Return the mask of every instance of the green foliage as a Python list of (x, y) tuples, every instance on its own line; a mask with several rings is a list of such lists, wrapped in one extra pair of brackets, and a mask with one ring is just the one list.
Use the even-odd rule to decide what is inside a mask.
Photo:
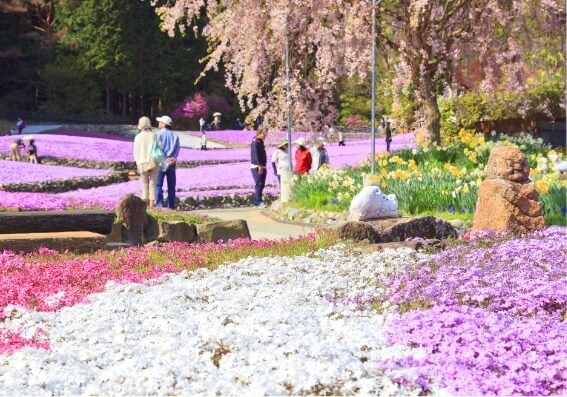
[(541, 200), (545, 220), (547, 225), (556, 225), (567, 226), (567, 219), (566, 215), (567, 209), (567, 189), (565, 186), (551, 185), (547, 192), (540, 194), (540, 202)]
[(94, 114), (101, 110), (99, 83), (96, 79), (88, 75), (75, 56), (62, 54), (56, 58), (54, 62), (47, 65), (42, 74), (43, 79), (47, 85), (48, 89), (48, 96), (46, 102), (41, 105), (41, 109), (48, 112), (63, 113), (81, 113)]
[(201, 224), (219, 221), (221, 220), (218, 218), (195, 214), (177, 211), (172, 211), (152, 209), (148, 209), (147, 212), (148, 216), (161, 221), (181, 221), (192, 224)]
[(474, 128), (478, 122), (486, 120), (499, 120), (519, 118), (524, 119), (534, 118), (547, 120), (564, 118), (564, 111), (560, 106), (563, 101), (565, 83), (562, 69), (552, 73), (547, 70), (542, 70), (528, 80), (526, 84), (526, 90), (522, 92), (498, 92), (493, 95), (480, 92), (469, 92), (461, 95), (448, 98), (439, 98), (438, 102), (441, 115), (441, 128), (442, 136), (446, 139), (456, 136), (461, 128), (469, 129)]

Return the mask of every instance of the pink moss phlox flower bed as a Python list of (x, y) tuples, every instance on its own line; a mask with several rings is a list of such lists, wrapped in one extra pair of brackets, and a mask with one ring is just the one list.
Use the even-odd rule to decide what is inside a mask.
[[(432, 257), (430, 261), (406, 269), (401, 275), (390, 280), (392, 287), (388, 300), (398, 305), (400, 313), (391, 320), (388, 333), (390, 343), (419, 348), (425, 351), (425, 357), (413, 357), (388, 363), (394, 370), (413, 367), (417, 375), (415, 382), (426, 391), (431, 380), (439, 381), (452, 395), (563, 395), (567, 393), (567, 229), (553, 228), (545, 231), (532, 233), (521, 238), (513, 238), (488, 233), (473, 237), (470, 243), (459, 246)], [(399, 382), (409, 382), (404, 377)]]
[[(98, 202), (85, 200), (81, 201), (75, 200), (55, 194), (43, 193), (19, 192), (8, 192), (0, 190), (0, 207), (10, 207), (34, 210), (62, 210), (69, 207), (78, 208), (90, 208), (94, 206), (100, 206)], [(108, 209), (112, 209), (115, 207), (113, 206)]]
[(11, 354), (22, 348), (26, 347), (30, 347), (38, 349), (43, 349), (48, 350), (50, 345), (48, 341), (41, 339), (42, 335), (41, 329), (37, 330), (37, 331), (31, 339), (26, 338), (22, 336), (20, 332), (15, 332), (8, 330), (0, 329), (0, 354), (5, 353)]
[(40, 164), (34, 164), (26, 162), (20, 162), (0, 160), (0, 166), (2, 170), (0, 174), (0, 184), (9, 184), (35, 182), (73, 178), (77, 178), (103, 176), (108, 174), (110, 170), (91, 169), (71, 167), (46, 165)]
[[(243, 251), (252, 253), (256, 250), (285, 245), (305, 240), (314, 241), (315, 237), (311, 236), (278, 240), (261, 240), (237, 239), (224, 243), (172, 243), (157, 247), (136, 247), (118, 251), (81, 256), (60, 254), (56, 251), (43, 248), (32, 254), (18, 254), (8, 251), (0, 252), (0, 323), (11, 315), (18, 307), (26, 310), (53, 311), (63, 307), (88, 302), (88, 295), (94, 293), (103, 291), (107, 283), (149, 282), (163, 274), (195, 269), (219, 264), (213, 258), (223, 256), (223, 252)], [(0, 353), (11, 353), (20, 348), (27, 346), (48, 348), (47, 341), (34, 338), (28, 339), (21, 337), (23, 330), (10, 330), (0, 327)]]

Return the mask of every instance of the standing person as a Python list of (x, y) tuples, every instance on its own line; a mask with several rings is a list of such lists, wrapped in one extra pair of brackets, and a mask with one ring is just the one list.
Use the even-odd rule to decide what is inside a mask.
[(22, 118), (20, 117), (18, 117), (16, 125), (18, 130), (18, 134), (22, 134), (23, 129), (27, 127), (26, 126)]
[(156, 206), (163, 206), (163, 185), (164, 179), (167, 179), (168, 199), (168, 209), (175, 209), (176, 166), (177, 159), (180, 149), (180, 144), (179, 137), (170, 128), (172, 124), (172, 119), (167, 115), (157, 118), (159, 131), (157, 137), (163, 151), (165, 158), (164, 162), (159, 165), (156, 193)]
[(27, 151), (29, 162), (34, 164), (38, 164), (37, 152), (37, 148), (35, 144), (35, 140), (34, 139), (30, 139), (29, 141), (29, 145)]
[(151, 122), (149, 118), (144, 116), (140, 118), (137, 128), (139, 132), (136, 136), (134, 142), (134, 159), (136, 163), (138, 171), (141, 177), (142, 187), (142, 198), (149, 207), (155, 207), (156, 199), (156, 192), (158, 169), (158, 165), (154, 160), (152, 156), (153, 145), (157, 144), (157, 136), (152, 130)]
[(390, 123), (389, 121), (386, 123), (385, 134), (386, 148), (389, 153), (390, 151), (390, 146), (392, 139), (392, 132)]
[(207, 139), (206, 132), (204, 131), (202, 131), (201, 140), (201, 150), (207, 150)]
[(342, 130), (339, 130), (338, 133), (338, 145), (341, 146), (346, 146), (344, 142), (344, 134)]
[(263, 117), (260, 115), (258, 115), (255, 120), (254, 123), (254, 127), (257, 131), (263, 123)]
[(312, 163), (312, 157), (310, 152), (305, 145), (305, 138), (301, 137), (295, 141), (297, 148), (295, 155), (295, 166), (294, 170), (296, 174), (302, 175), (307, 173), (310, 171)]
[(22, 140), (23, 139), (18, 139), (14, 141), (13, 141), (10, 146), (10, 160), (15, 161), (21, 161), (21, 154), (20, 150), (25, 148), (25, 146)]
[(328, 139), (332, 142), (334, 142), (335, 136), (335, 128), (331, 125), (329, 125), (328, 130)]
[(281, 186), (281, 175), (285, 170), (289, 170), (289, 162), (288, 143), (286, 139), (281, 139), (277, 145), (277, 149), (273, 152), (271, 162), (272, 160), (272, 166), (275, 174), (277, 175), (278, 181)]
[(311, 168), (310, 173), (314, 173), (324, 165), (329, 166), (329, 155), (327, 149), (325, 148), (326, 142), (322, 139), (318, 139), (316, 146), (311, 150), (312, 158), (312, 164)]
[(266, 167), (267, 159), (264, 141), (265, 135), (263, 131), (258, 131), (251, 144), (251, 170), (255, 183), (255, 192), (253, 198), (253, 204), (259, 208), (266, 208), (266, 204), (262, 201), (263, 189), (264, 189), (267, 171)]
[(199, 120), (200, 132), (203, 132), (204, 130), (204, 129), (206, 122), (204, 118), (202, 116)]

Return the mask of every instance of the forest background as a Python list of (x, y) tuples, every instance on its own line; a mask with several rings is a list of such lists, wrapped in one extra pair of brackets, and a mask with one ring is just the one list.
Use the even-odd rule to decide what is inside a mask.
[[(0, 118), (13, 119), (19, 116), (63, 122), (131, 122), (141, 115), (153, 116), (206, 102), (202, 108), (208, 119), (214, 111), (221, 111), (228, 124), (237, 117), (252, 120), (261, 113), (271, 128), (285, 128), (283, 35), (289, 35), (294, 127), (317, 131), (327, 123), (362, 129), (368, 126), (371, 111), (370, 94), (370, 2), (336, 0), (293, 2), (248, 0), (244, 1), (163, 0), (151, 1), (97, 0), (8, 0), (0, 3)], [(479, 121), (508, 119), (557, 120), (565, 119), (565, 11), (563, 1), (543, 0), (487, 0), (421, 1), (383, 0), (377, 12), (378, 74), (377, 114), (391, 116), (399, 130), (408, 130), (425, 125), (429, 131), (451, 135), (463, 128), (474, 128)], [(195, 128), (200, 112), (192, 112), (184, 126)]]

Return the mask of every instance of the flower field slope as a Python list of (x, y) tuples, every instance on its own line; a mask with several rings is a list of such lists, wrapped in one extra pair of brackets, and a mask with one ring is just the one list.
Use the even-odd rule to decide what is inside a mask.
[(567, 390), (567, 230), (563, 228), (553, 228), (519, 238), (491, 235), (479, 236), (470, 243), (447, 251), (431, 258), (428, 262), (407, 267), (402, 274), (394, 276), (389, 282), (392, 287), (387, 299), (398, 306), (401, 313), (390, 321), (389, 341), (395, 345), (419, 347), (425, 354), (420, 358), (410, 357), (388, 363), (395, 368), (407, 371), (409, 366), (415, 370), (414, 377), (424, 388), (432, 381), (438, 382), (453, 395), (564, 395)]
[[(399, 349), (387, 347), (378, 330), (385, 320), (368, 309), (360, 310), (348, 302), (330, 302), (323, 297), (330, 293), (347, 296), (357, 292), (367, 295), (376, 294), (376, 288), (364, 281), (369, 277), (381, 277), (416, 256), (409, 251), (400, 252), (396, 259), (386, 253), (352, 259), (341, 250), (326, 250), (311, 259), (305, 256), (248, 259), (211, 271), (202, 269), (195, 272), (166, 275), (150, 283), (126, 284), (107, 284), (106, 291), (89, 296), (90, 303), (79, 304), (53, 312), (30, 312), (8, 307), (2, 327), (21, 332), (22, 336), (35, 335), (38, 341), (49, 341), (49, 348), (25, 348), (10, 355), (0, 355), (0, 394), (98, 394), (232, 394), (251, 393), (260, 394), (383, 393), (390, 394), (400, 392), (399, 387), (390, 380), (376, 364), (379, 357), (397, 357)], [(72, 289), (61, 293), (53, 289), (51, 302), (61, 302), (92, 284), (103, 285), (107, 277), (99, 277), (98, 272), (88, 277), (78, 276), (74, 281), (69, 274), (62, 274)], [(134, 250), (127, 260), (135, 269), (140, 261)], [(84, 273), (92, 273), (97, 262), (95, 258), (85, 268)], [(54, 274), (43, 279), (58, 281)], [(13, 266), (23, 267), (16, 258)], [(281, 310), (282, 304), (293, 310)]]
[[(135, 394), (252, 394), (519, 395), (564, 395), (567, 391), (567, 265), (566, 228), (552, 228), (520, 237), (484, 234), (432, 256), (405, 249), (361, 254), (341, 244), (303, 256), (315, 247), (313, 240), (292, 239), (287, 241), (196, 245), (175, 244), (79, 257), (45, 251), (25, 256), (4, 253), (0, 262), (2, 320), (0, 324), (0, 395)], [(301, 246), (289, 257), (289, 246)], [(264, 253), (259, 257), (251, 257), (255, 251)]]
[(19, 162), (0, 160), (0, 165), (2, 172), (0, 175), (0, 185), (5, 184), (40, 182), (50, 180), (55, 180), (73, 178), (78, 178), (100, 176), (108, 175), (109, 170), (91, 169), (35, 164), (24, 162)]

